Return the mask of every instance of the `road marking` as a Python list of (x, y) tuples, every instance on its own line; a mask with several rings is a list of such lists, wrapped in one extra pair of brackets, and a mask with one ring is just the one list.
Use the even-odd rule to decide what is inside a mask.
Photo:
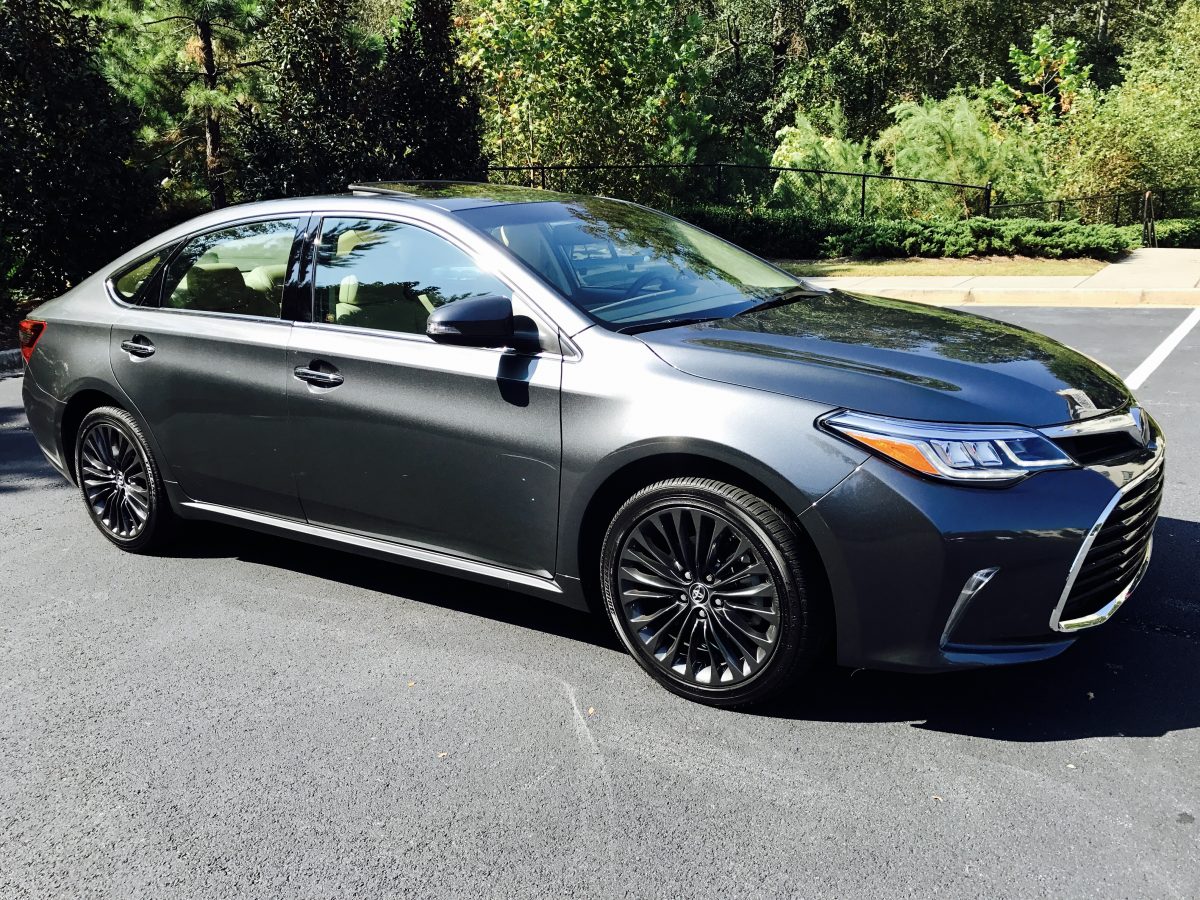
[(1125, 380), (1128, 387), (1135, 390), (1141, 387), (1149, 377), (1200, 321), (1200, 306), (1191, 312), (1178, 327), (1167, 336), (1162, 342)]

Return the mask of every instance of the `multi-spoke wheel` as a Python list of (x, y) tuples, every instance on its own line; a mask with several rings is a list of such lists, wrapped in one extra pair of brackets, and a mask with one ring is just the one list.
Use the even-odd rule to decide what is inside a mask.
[(637, 493), (620, 509), (608, 531), (601, 555), (603, 587), (608, 612), (619, 635), (641, 665), (663, 684), (684, 696), (726, 706), (758, 702), (784, 687), (814, 654), (816, 625), (803, 588), (795, 533), (778, 510), (743, 490), (709, 479), (679, 478), (653, 485)]
[(157, 468), (138, 423), (128, 412), (115, 407), (104, 407), (90, 412), (80, 424), (76, 441), (76, 476), (91, 518), (107, 538), (124, 549), (135, 551), (147, 550), (163, 536), (170, 513)]

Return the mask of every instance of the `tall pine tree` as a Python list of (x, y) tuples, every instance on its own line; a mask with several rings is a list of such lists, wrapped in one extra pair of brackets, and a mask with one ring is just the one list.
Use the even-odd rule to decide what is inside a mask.
[(134, 113), (115, 96), (100, 71), (93, 53), (99, 39), (94, 25), (57, 0), (8, 0), (0, 6), (0, 164), (0, 278), (8, 287), (53, 294), (87, 275), (141, 237), (153, 192), (130, 160), (134, 151)]
[(414, 0), (410, 19), (393, 22), (382, 43), (370, 40), (358, 30), (352, 14), (341, 0), (279, 0), (257, 43), (267, 64), (262, 77), (262, 102), (240, 119), (238, 130), (242, 153), (242, 189), (248, 199), (342, 190), (354, 180), (410, 178), (479, 178), (483, 171), (480, 116), (474, 90), (457, 63), (457, 41), (453, 38), (450, 0)]

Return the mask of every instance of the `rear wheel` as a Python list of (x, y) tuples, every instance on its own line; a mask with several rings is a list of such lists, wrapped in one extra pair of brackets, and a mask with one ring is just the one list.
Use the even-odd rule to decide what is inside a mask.
[(782, 513), (763, 500), (739, 488), (708, 478), (676, 478), (649, 486), (631, 497), (619, 510), (609, 528), (601, 552), (601, 580), (606, 609), (613, 627), (640, 665), (660, 683), (677, 694), (713, 705), (731, 707), (763, 702), (788, 688), (816, 657), (824, 637), (817, 610), (805, 590), (797, 535)]
[(128, 412), (117, 407), (101, 407), (88, 413), (81, 422), (77, 435), (75, 453), (78, 481), (89, 515), (104, 536), (122, 549), (132, 552), (147, 552), (162, 544), (169, 536), (173, 517), (158, 468), (139, 424)]

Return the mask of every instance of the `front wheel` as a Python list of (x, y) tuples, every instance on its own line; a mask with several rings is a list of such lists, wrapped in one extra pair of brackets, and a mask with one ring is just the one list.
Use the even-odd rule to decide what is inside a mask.
[(640, 665), (658, 682), (679, 695), (716, 706), (731, 707), (761, 703), (789, 688), (818, 655), (824, 637), (817, 609), (805, 589), (797, 535), (783, 514), (772, 505), (737, 487), (714, 480), (690, 477), (670, 479), (642, 489), (623, 505), (608, 528), (601, 551), (601, 581), (606, 610), (616, 632)]
[(77, 479), (90, 517), (104, 536), (122, 549), (132, 552), (147, 552), (161, 545), (169, 537), (173, 524), (173, 517), (160, 474), (140, 425), (132, 415), (117, 407), (101, 407), (88, 413), (80, 423), (75, 446)]

